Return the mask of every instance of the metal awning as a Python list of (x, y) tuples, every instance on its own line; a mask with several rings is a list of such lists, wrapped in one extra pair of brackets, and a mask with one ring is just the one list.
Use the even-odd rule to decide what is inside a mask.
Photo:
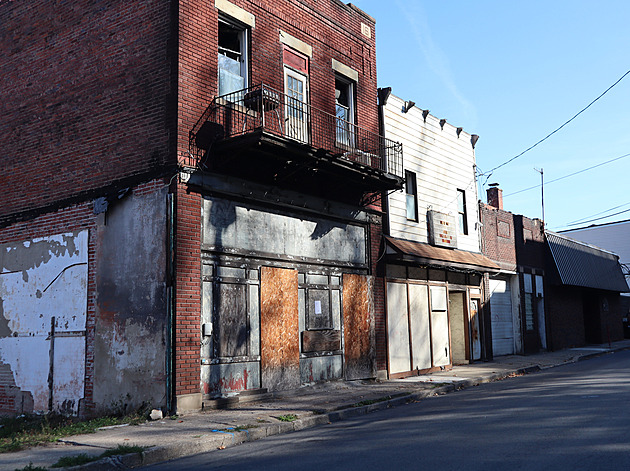
[(480, 253), (471, 252), (455, 249), (449, 249), (433, 246), (423, 243), (416, 242), (384, 236), (388, 250), (388, 258), (393, 261), (404, 262), (409, 262), (425, 266), (448, 268), (470, 271), (495, 273), (500, 271), (500, 267), (488, 258)]
[(563, 285), (576, 286), (621, 292), (628, 292), (628, 286), (626, 282), (619, 263), (619, 257), (613, 253), (592, 245), (584, 243), (550, 231), (545, 232), (547, 244), (551, 252), (553, 261)]

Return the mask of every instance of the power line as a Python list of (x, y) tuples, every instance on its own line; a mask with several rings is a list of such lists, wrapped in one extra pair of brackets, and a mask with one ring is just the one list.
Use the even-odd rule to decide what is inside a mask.
[[(577, 171), (567, 175), (562, 176), (552, 180), (545, 182), (548, 184), (562, 180), (570, 177), (596, 168), (630, 156), (630, 153), (623, 155), (595, 165), (588, 168)], [(504, 198), (518, 194), (530, 190), (539, 188), (542, 185), (538, 184), (531, 187), (526, 188), (503, 196)]]
[[(585, 221), (578, 223), (581, 224), (585, 224), (614, 216), (628, 212), (630, 212), (630, 208), (622, 211), (605, 216), (603, 216)], [(574, 224), (567, 224), (567, 226), (577, 225), (577, 223), (572, 223)]]
[(585, 217), (574, 221), (570, 221), (567, 225), (575, 225), (583, 223), (587, 219), (602, 215), (609, 212), (620, 208), (626, 206), (630, 204), (630, 202), (627, 202), (622, 204), (608, 209)]
[(494, 171), (510, 163), (520, 157), (534, 148), (549, 138), (575, 119), (589, 108), (596, 102), (601, 98), (620, 82), (629, 74), (630, 74), (630, 70), (629, 70), (624, 74), (614, 83), (609, 87), (601, 94), (580, 111), (559, 127), (537, 142), (517, 155), (511, 158), (497, 166), (491, 169), (488, 173), (486, 183)]

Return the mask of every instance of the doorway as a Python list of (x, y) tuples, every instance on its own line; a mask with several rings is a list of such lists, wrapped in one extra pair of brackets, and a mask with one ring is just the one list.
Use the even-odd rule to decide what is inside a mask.
[(449, 298), (449, 310), (451, 333), (451, 345), (452, 361), (454, 365), (460, 364), (466, 364), (469, 362), (468, 347), (468, 334), (467, 336), (468, 325), (466, 317), (466, 292), (450, 291), (448, 296)]

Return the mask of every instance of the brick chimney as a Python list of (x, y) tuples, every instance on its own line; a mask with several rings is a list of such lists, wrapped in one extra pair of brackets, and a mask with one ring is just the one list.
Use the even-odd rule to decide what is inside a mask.
[(487, 199), (488, 205), (499, 209), (503, 209), (503, 203), (502, 190), (496, 186), (487, 189)]

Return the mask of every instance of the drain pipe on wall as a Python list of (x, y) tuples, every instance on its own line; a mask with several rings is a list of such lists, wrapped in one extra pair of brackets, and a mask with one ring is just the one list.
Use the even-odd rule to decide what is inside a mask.
[[(378, 88), (378, 110), (379, 132), (381, 136), (385, 137), (385, 123), (384, 108), (390, 95), (392, 90), (391, 87)], [(390, 235), (390, 227), (388, 197), (388, 191), (383, 191), (381, 195), (381, 209), (383, 213), (382, 231), (384, 235)]]
[(174, 274), (174, 196), (170, 191), (167, 195), (167, 293), (167, 299), (166, 354), (166, 408), (169, 415), (173, 413), (173, 394), (174, 390), (173, 383), (173, 338), (174, 304), (175, 300), (173, 294)]

